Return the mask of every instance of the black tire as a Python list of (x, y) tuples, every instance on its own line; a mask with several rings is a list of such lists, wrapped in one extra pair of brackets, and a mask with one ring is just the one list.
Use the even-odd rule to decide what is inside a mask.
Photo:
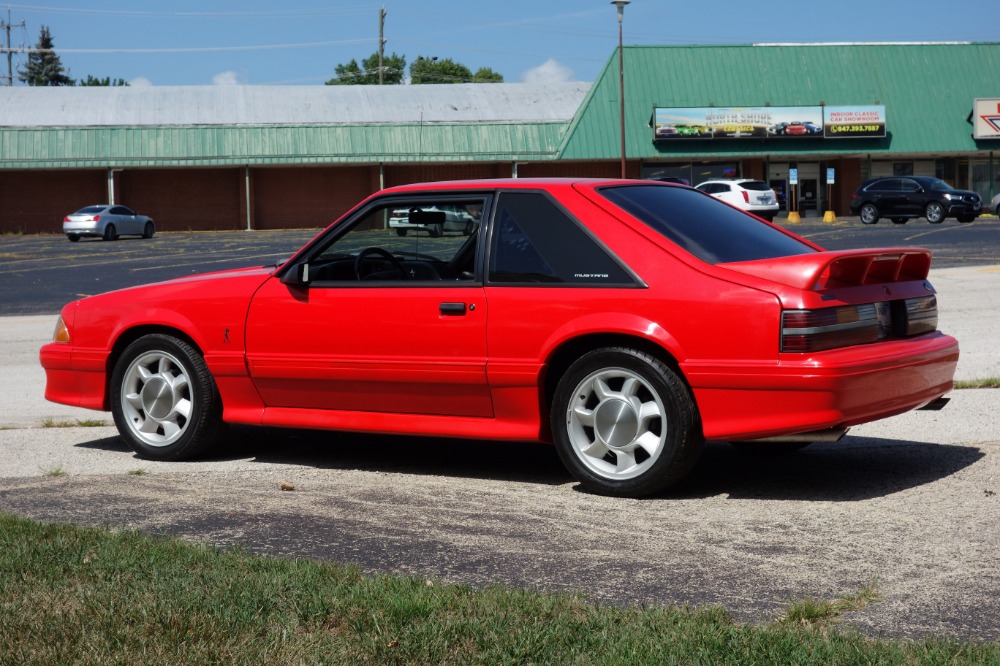
[(927, 204), (925, 208), (924, 215), (930, 224), (940, 224), (946, 218), (947, 214), (942, 204), (932, 201)]
[(435, 224), (429, 226), (429, 232), (431, 237), (441, 237), (443, 234), (443, 224)]
[(112, 241), (116, 240), (118, 236), (115, 226), (112, 224), (108, 224), (105, 228), (103, 236), (103, 240), (108, 241)]
[(957, 218), (959, 223), (970, 223), (974, 221), (976, 216), (960, 216)]
[[(575, 361), (559, 380), (551, 406), (550, 421), (556, 449), (564, 465), (584, 487), (595, 493), (623, 497), (639, 497), (659, 492), (680, 481), (692, 468), (701, 453), (703, 442), (696, 406), (688, 388), (674, 370), (653, 355), (630, 348), (614, 347), (593, 350)], [(641, 419), (638, 408), (648, 413)]]
[(863, 224), (869, 225), (876, 224), (880, 217), (877, 207), (870, 203), (867, 203), (862, 206), (859, 213), (859, 216)]
[(907, 222), (907, 218), (892, 218), (892, 222), (895, 224), (904, 224)]
[(111, 408), (115, 423), (122, 439), (142, 458), (161, 461), (188, 459), (202, 453), (216, 441), (223, 427), (221, 399), (216, 385), (200, 352), (183, 340), (165, 334), (149, 334), (131, 343), (116, 362), (111, 379)]
[(470, 236), (474, 228), (474, 222), (467, 222), (463, 230), (463, 236)]
[(67, 236), (67, 237), (70, 242), (77, 242), (80, 240), (80, 236), (76, 234), (71, 234)]
[(155, 233), (155, 227), (153, 221), (148, 221), (145, 225), (143, 230), (142, 237), (146, 239), (149, 239), (153, 237)]
[(746, 442), (736, 441), (729, 443), (740, 452), (753, 455), (764, 456), (783, 455), (792, 453), (800, 450), (814, 443), (808, 441), (800, 442)]
[(407, 229), (405, 228), (396, 228), (396, 234), (401, 237), (405, 237), (407, 234)]

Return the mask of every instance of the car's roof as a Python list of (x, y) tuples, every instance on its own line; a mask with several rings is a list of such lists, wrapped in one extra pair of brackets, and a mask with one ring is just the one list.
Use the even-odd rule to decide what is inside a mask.
[(476, 190), (513, 189), (536, 189), (550, 187), (567, 187), (577, 185), (592, 187), (607, 185), (640, 185), (671, 186), (671, 184), (648, 180), (632, 179), (570, 178), (507, 178), (472, 180), (438, 181), (406, 184), (387, 188), (379, 193), (409, 192), (419, 190)]

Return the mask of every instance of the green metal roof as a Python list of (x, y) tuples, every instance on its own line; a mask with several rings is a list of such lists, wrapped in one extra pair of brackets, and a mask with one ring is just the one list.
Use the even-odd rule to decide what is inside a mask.
[(451, 123), (233, 126), (49, 127), (0, 127), (0, 169), (171, 166), (265, 165), (270, 164), (363, 164), (413, 162), (520, 161), (553, 159), (569, 122), (496, 122), (488, 123)]
[[(925, 44), (865, 44), (624, 47), (627, 157), (654, 158), (798, 154), (807, 153), (827, 155), (971, 153), (977, 151), (1000, 150), (1000, 141), (973, 141), (971, 119), (974, 98), (1000, 98), (1000, 43)], [(888, 136), (884, 139), (779, 140), (672, 141), (653, 143), (650, 121), (654, 107), (685, 107), (810, 106), (824, 104), (832, 106), (885, 105)], [(618, 53), (616, 49), (592, 87), (565, 136), (559, 158), (573, 160), (620, 158), (619, 89)]]

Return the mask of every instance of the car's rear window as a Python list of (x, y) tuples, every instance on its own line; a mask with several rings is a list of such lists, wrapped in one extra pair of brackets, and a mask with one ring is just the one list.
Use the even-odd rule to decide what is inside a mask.
[(712, 264), (766, 259), (810, 253), (815, 251), (812, 247), (784, 233), (778, 229), (730, 206), (713, 197), (692, 189), (670, 186), (637, 185), (605, 187), (599, 191), (603, 196), (677, 245), (703, 261)]
[(762, 181), (745, 181), (738, 184), (746, 190), (760, 191), (764, 191), (770, 189), (769, 185)]
[(102, 212), (105, 208), (105, 206), (88, 206), (77, 211), (73, 214), (91, 214), (98, 213)]

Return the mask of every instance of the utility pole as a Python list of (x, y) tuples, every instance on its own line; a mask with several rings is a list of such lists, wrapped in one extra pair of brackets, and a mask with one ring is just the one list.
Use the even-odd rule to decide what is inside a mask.
[(383, 85), (384, 81), (384, 49), (385, 41), (383, 37), (384, 26), (385, 18), (387, 13), (384, 4), (379, 11), (379, 34), (378, 43), (379, 65), (379, 85)]
[(18, 25), (11, 25), (10, 10), (8, 7), (6, 23), (0, 18), (0, 29), (3, 29), (5, 36), (4, 48), (0, 49), (6, 54), (7, 68), (7, 73), (6, 78), (8, 86), (13, 86), (13, 78), (12, 57), (14, 52), (24, 52), (24, 48), (14, 49), (11, 46), (11, 27), (19, 27), (23, 30), (27, 27), (23, 19)]

